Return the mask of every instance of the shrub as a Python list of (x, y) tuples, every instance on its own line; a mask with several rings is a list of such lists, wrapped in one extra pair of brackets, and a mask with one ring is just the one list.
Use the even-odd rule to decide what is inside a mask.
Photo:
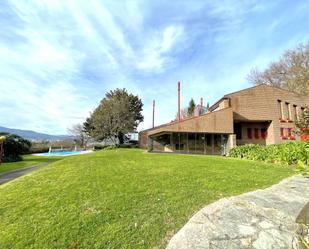
[(111, 145), (107, 145), (98, 144), (94, 145), (94, 150), (101, 150), (106, 148), (110, 146)]
[(253, 144), (245, 145), (236, 147), (231, 149), (230, 153), (230, 157), (242, 158), (252, 160), (270, 162), (277, 163), (281, 163), (291, 165), (299, 164), (300, 165), (309, 165), (309, 141), (303, 141), (301, 142), (292, 142), (274, 145), (270, 145), (266, 146)]
[(22, 160), (22, 159), (21, 155), (29, 152), (31, 146), (31, 142), (19, 136), (14, 134), (4, 133), (0, 133), (0, 135), (4, 135), (6, 138), (4, 142), (3, 141), (4, 153), (4, 162), (11, 162), (18, 161)]
[(116, 145), (110, 145), (106, 146), (103, 150), (111, 150), (116, 149), (119, 147)]
[(138, 148), (138, 145), (134, 144), (119, 144), (118, 147), (121, 148)]
[(105, 145), (97, 144), (95, 145), (94, 146), (94, 150), (104, 150), (108, 149), (107, 150), (119, 148), (138, 148), (138, 145), (134, 144), (127, 144), (111, 145)]

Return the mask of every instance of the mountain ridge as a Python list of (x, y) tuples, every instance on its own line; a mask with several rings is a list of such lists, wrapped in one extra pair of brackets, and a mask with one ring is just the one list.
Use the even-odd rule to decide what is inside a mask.
[(33, 140), (51, 140), (51, 141), (68, 139), (73, 140), (74, 138), (74, 136), (66, 135), (52, 135), (44, 133), (42, 133), (30, 130), (17, 129), (0, 126), (0, 132), (5, 132), (15, 134), (20, 136), (26, 139)]

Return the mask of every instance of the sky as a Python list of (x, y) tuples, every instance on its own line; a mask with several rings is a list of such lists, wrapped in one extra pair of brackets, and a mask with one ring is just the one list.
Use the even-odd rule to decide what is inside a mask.
[(66, 134), (68, 128), (77, 123), (82, 123), (96, 107), (107, 91), (117, 88), (125, 88), (130, 92), (139, 96), (144, 104), (144, 122), (139, 125), (139, 130), (151, 127), (152, 121), (152, 99), (156, 100), (155, 124), (157, 125), (174, 120), (177, 110), (177, 80), (181, 81), (181, 106), (185, 108), (192, 97), (197, 103), (202, 96), (205, 103), (213, 103), (225, 94), (251, 86), (246, 77), (252, 68), (264, 69), (273, 61), (277, 60), (283, 52), (309, 40), (309, 1), (305, 0), (264, 0), (178, 1), (149, 1), (47, 0), (22, 1), (18, 0), (0, 0), (0, 126), (38, 131), (53, 134)]

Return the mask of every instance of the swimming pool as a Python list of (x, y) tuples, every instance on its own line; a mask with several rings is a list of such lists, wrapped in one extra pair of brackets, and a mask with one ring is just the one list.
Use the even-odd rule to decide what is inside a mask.
[(66, 156), (77, 155), (90, 153), (93, 151), (89, 150), (87, 151), (58, 151), (42, 153), (33, 154), (33, 155), (38, 156)]

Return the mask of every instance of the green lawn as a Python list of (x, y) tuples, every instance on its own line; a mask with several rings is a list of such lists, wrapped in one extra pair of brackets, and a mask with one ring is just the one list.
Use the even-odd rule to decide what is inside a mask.
[(25, 155), (24, 157), (23, 155), (23, 160), (21, 161), (9, 163), (4, 163), (0, 164), (0, 173), (3, 173), (7, 171), (23, 168), (32, 166), (45, 162), (51, 162), (63, 159), (63, 157), (49, 157), (39, 156)]
[(293, 174), (293, 169), (257, 162), (210, 156), (201, 156), (166, 154), (149, 154), (137, 149), (118, 149), (71, 157), (64, 159), (0, 187), (0, 248), (135, 248), (164, 248), (170, 237), (185, 224), (189, 217), (205, 205), (226, 196), (235, 195), (255, 189), (267, 187)]

